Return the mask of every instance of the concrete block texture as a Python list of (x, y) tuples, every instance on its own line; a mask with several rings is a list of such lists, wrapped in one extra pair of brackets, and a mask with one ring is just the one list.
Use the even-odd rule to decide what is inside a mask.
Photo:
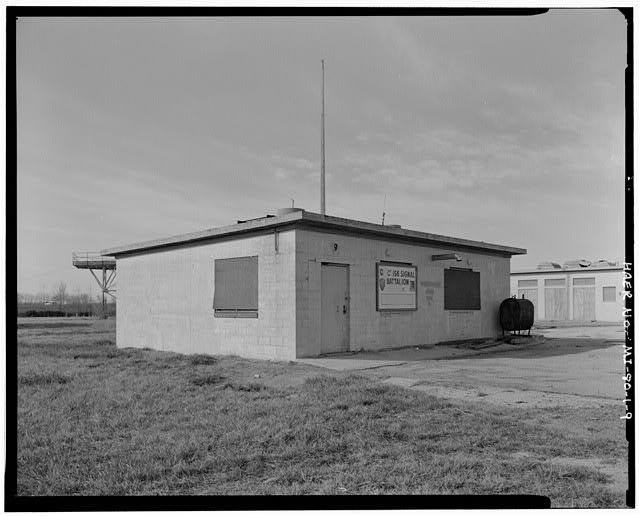
[[(449, 340), (491, 337), (500, 334), (499, 317), (499, 305), (509, 294), (510, 257), (498, 254), (481, 254), (452, 246), (446, 249), (340, 233), (319, 232), (308, 229), (296, 229), (296, 326), (297, 354), (299, 358), (317, 356), (320, 348), (321, 314), (321, 263), (348, 264), (350, 269), (350, 338), (349, 347), (351, 351), (383, 349), (397, 347), (426, 345)], [(376, 263), (382, 261), (408, 263), (417, 266), (417, 311), (376, 311)], [(444, 311), (444, 269), (452, 266), (468, 268), (480, 272), (481, 310)], [(454, 252), (462, 258), (462, 262), (432, 261), (431, 255)]]
[[(295, 298), (296, 292), (295, 269), (295, 231), (280, 231), (277, 254), (273, 233), (205, 244), (182, 246), (128, 256), (119, 257), (117, 261), (120, 289), (118, 293), (117, 346), (122, 347), (144, 347), (186, 353), (228, 354), (254, 358), (286, 360), (295, 358)], [(214, 318), (213, 302), (215, 282), (214, 271), (214, 259), (258, 256), (258, 318)]]
[[(316, 356), (320, 353), (322, 318), (322, 263), (349, 265), (349, 350), (354, 351), (435, 344), (442, 341), (496, 336), (500, 333), (499, 305), (509, 294), (510, 257), (506, 254), (472, 251), (452, 245), (446, 248), (403, 242), (387, 238), (366, 236), (300, 227), (279, 231), (277, 251), (275, 233), (249, 234), (211, 241), (194, 242), (117, 256), (119, 290), (118, 295), (117, 342), (118, 347), (144, 347), (186, 353), (227, 354), (261, 359), (284, 360)], [(223, 318), (214, 316), (215, 259), (258, 256), (258, 318)], [(382, 261), (408, 263), (417, 266), (417, 310), (396, 312), (376, 310), (376, 263)], [(469, 268), (480, 273), (481, 310), (444, 311), (444, 269), (452, 266)], [(463, 261), (432, 261), (432, 254), (457, 253)]]

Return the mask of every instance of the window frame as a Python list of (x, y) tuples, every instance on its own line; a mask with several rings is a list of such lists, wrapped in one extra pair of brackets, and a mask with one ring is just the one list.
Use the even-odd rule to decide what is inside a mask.
[[(259, 310), (259, 258), (256, 254), (249, 256), (236, 256), (224, 258), (218, 258), (214, 259), (214, 290), (212, 307), (215, 318), (258, 318)], [(216, 284), (219, 278), (220, 270), (216, 271), (216, 264), (219, 262), (242, 261), (245, 260), (251, 264), (251, 267), (255, 267), (255, 307), (249, 306), (245, 308), (237, 307), (227, 307), (217, 306), (216, 294), (222, 287)], [(247, 304), (253, 304), (253, 302)]]
[[(605, 303), (614, 303), (616, 302), (617, 290), (616, 286), (608, 285), (604, 285), (602, 288), (602, 302)], [(609, 300), (605, 299), (605, 289), (613, 289), (613, 299)]]
[[(445, 311), (479, 311), (482, 309), (481, 294), (481, 276), (480, 271), (475, 271), (470, 268), (451, 267), (443, 269), (443, 305)], [(472, 274), (474, 278), (477, 278), (477, 304), (460, 306), (457, 305), (451, 306), (451, 298), (447, 296), (447, 272), (460, 273), (465, 273)]]

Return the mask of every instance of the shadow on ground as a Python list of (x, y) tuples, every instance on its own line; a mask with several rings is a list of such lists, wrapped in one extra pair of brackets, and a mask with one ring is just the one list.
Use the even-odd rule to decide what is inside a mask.
[[(502, 344), (493, 348), (486, 348), (488, 352), (480, 354), (473, 354), (474, 358), (483, 359), (490, 359), (494, 357), (498, 354), (505, 358), (534, 359), (588, 352), (594, 350), (605, 349), (614, 346), (619, 346), (625, 341), (621, 340), (611, 340), (584, 338), (544, 338), (540, 340), (534, 341), (530, 344), (516, 344), (508, 345)], [(470, 355), (459, 356), (443, 357), (437, 359), (453, 359), (466, 358)], [(496, 352), (490, 352), (492, 349)]]
[(624, 337), (612, 332), (610, 338), (594, 337), (551, 337), (539, 334), (470, 341), (461, 341), (434, 345), (375, 351), (363, 351), (334, 354), (308, 359), (298, 360), (325, 367), (343, 369), (379, 367), (421, 361), (459, 360), (468, 358), (481, 359), (509, 358), (518, 359), (541, 359), (558, 356), (564, 356), (600, 350), (623, 345)]

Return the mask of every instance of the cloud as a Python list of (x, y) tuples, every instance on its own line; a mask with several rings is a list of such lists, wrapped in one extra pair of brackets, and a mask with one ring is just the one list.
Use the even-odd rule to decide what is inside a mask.
[[(327, 208), (330, 214), (379, 222), (386, 193), (388, 219), (417, 229), (495, 241), (519, 241), (543, 250), (558, 219), (577, 247), (588, 241), (611, 247), (622, 241), (624, 134), (625, 19), (602, 10), (572, 10), (524, 18), (412, 17), (192, 20), (34, 20), (18, 27), (18, 210), (21, 268), (39, 270), (35, 257), (46, 254), (66, 271), (72, 247), (98, 248), (216, 226), (274, 211), (294, 198), (297, 206), (318, 211), (320, 158), (320, 59), (326, 59)], [(74, 229), (65, 240), (36, 228)]]

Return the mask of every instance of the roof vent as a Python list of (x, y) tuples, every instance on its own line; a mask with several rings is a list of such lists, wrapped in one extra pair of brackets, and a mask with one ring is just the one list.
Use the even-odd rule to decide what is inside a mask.
[(593, 268), (602, 268), (611, 267), (616, 265), (616, 263), (608, 260), (601, 259), (597, 261), (592, 263), (591, 266)]
[(542, 262), (537, 265), (537, 270), (552, 270), (559, 269), (561, 268), (560, 264), (559, 264), (555, 262)]
[(569, 260), (565, 262), (563, 268), (585, 268), (590, 266), (591, 262), (583, 259), (575, 259), (573, 260)]
[(297, 212), (301, 212), (305, 211), (301, 208), (289, 207), (287, 208), (282, 208), (277, 210), (277, 216), (282, 216)]
[(400, 229), (401, 227), (401, 225), (399, 224), (392, 224), (385, 226), (389, 228)]

